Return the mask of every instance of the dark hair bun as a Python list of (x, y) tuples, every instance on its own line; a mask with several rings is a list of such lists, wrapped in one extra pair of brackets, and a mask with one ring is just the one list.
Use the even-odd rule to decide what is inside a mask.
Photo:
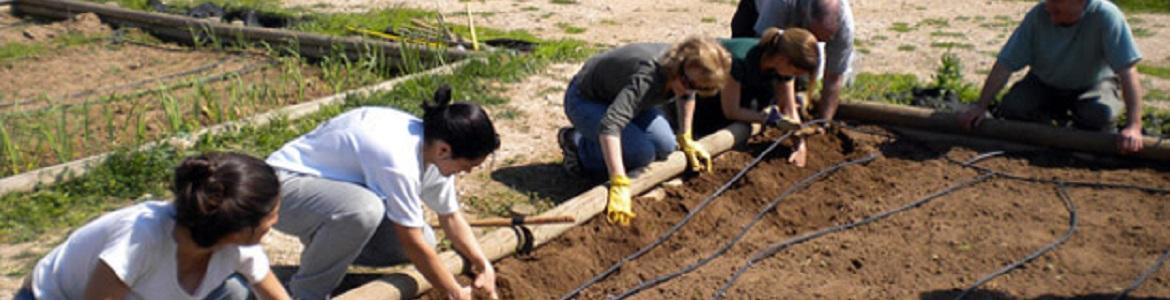
[(423, 106), (424, 113), (441, 110), (449, 106), (452, 99), (452, 88), (448, 84), (444, 84), (437, 88), (431, 101), (424, 101)]
[(191, 230), (193, 238), (200, 247), (211, 247), (224, 236), (243, 229), (255, 226), (274, 209), (279, 191), (279, 183), (272, 168), (263, 161), (245, 154), (213, 152), (187, 158), (175, 169), (172, 190), (176, 212), (176, 221)]

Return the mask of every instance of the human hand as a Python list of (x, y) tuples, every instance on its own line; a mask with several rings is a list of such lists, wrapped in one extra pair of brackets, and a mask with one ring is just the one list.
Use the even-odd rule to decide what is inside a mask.
[(805, 167), (807, 160), (807, 150), (806, 143), (802, 137), (797, 143), (793, 151), (789, 156), (787, 161), (793, 164), (798, 167)]
[(606, 211), (607, 219), (610, 223), (614, 223), (625, 226), (629, 224), (630, 220), (636, 216), (632, 210), (631, 196), (629, 190), (630, 180), (624, 175), (615, 175), (611, 177)]
[(975, 105), (970, 107), (966, 110), (959, 114), (958, 118), (959, 126), (965, 130), (970, 130), (978, 126), (983, 120), (987, 111), (986, 107), (982, 105)]
[(484, 266), (480, 267), (483, 269), (476, 277), (473, 283), (473, 287), (477, 295), (481, 296), (476, 298), (485, 298), (495, 300), (499, 298), (496, 288), (496, 275), (490, 262), (486, 262)]
[(1117, 147), (1119, 152), (1123, 154), (1131, 154), (1140, 151), (1143, 147), (1143, 136), (1141, 132), (1141, 126), (1136, 126), (1132, 125), (1122, 129), (1117, 138)]
[(461, 286), (456, 290), (447, 292), (447, 300), (472, 300), (472, 291), (471, 287)]
[(681, 151), (684, 153), (691, 171), (698, 172), (708, 171), (712, 170), (712, 159), (709, 153), (699, 144), (692, 139), (690, 132), (679, 134), (676, 138)]

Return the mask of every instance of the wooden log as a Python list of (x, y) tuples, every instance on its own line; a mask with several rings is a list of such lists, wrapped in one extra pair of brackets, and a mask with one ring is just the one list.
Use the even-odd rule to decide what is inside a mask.
[[(575, 223), (575, 218), (571, 216), (533, 216), (531, 217), (523, 217), (519, 224), (524, 225), (541, 225), (550, 224)], [(482, 219), (468, 220), (468, 224), (472, 227), (505, 227), (513, 225), (513, 218), (486, 218)], [(433, 222), (430, 227), (440, 227), (441, 225)]]
[[(1101, 132), (1093, 132), (1064, 128), (1059, 128), (1042, 124), (996, 119), (986, 119), (978, 127), (968, 131), (962, 129), (957, 122), (957, 114), (940, 112), (923, 108), (868, 102), (843, 103), (839, 106), (837, 116), (841, 118), (881, 124), (901, 126), (939, 132), (977, 136), (1040, 146), (1104, 154), (1117, 154), (1116, 141), (1117, 134)], [(1143, 150), (1131, 156), (1166, 162), (1170, 160), (1170, 141), (1145, 136)]]
[(340, 37), (278, 29), (238, 26), (181, 16), (132, 10), (95, 3), (73, 0), (16, 0), (12, 3), (14, 12), (19, 15), (28, 15), (51, 19), (67, 19), (82, 13), (96, 13), (105, 23), (117, 25), (137, 27), (165, 37), (193, 44), (198, 39), (205, 41), (212, 38), (229, 43), (241, 41), (251, 43), (266, 43), (271, 46), (296, 48), (305, 57), (320, 58), (340, 51), (355, 58), (364, 53), (377, 53), (389, 58), (397, 58), (407, 48), (434, 55), (418, 55), (423, 59), (439, 59), (450, 61), (471, 57), (471, 52), (454, 48), (437, 49), (416, 47), (383, 41), (353, 37)]
[[(543, 216), (556, 216), (561, 215), (574, 217), (576, 222), (572, 224), (558, 224), (531, 228), (536, 245), (544, 244), (572, 228), (589, 220), (604, 211), (607, 200), (607, 186), (603, 184), (593, 188), (540, 215)], [(409, 299), (432, 288), (430, 283), (426, 281), (415, 267), (410, 266), (342, 294), (337, 299)], [(686, 167), (686, 160), (682, 153), (676, 151), (665, 160), (651, 164), (640, 176), (632, 179), (631, 192), (636, 195), (643, 193), (663, 182), (682, 174)], [(713, 154), (718, 154), (729, 150), (736, 144), (744, 141), (759, 128), (741, 123), (735, 123), (722, 130), (707, 136), (699, 141)], [(509, 256), (515, 251), (518, 241), (511, 229), (499, 229), (480, 236), (478, 241), (487, 257), (493, 261)], [(439, 254), (446, 269), (456, 274), (465, 269), (464, 260), (451, 250)]]

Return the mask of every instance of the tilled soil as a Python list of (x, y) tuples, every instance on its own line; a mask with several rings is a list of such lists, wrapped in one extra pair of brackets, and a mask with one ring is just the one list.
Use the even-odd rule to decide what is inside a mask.
[[(1069, 227), (1069, 215), (1054, 185), (1022, 182), (996, 178), (964, 188), (915, 208), (855, 229), (834, 233), (785, 249), (755, 265), (733, 285), (724, 299), (950, 299), (980, 278), (1058, 239)], [(642, 281), (673, 271), (707, 256), (732, 239), (755, 214), (798, 181), (822, 169), (879, 148), (882, 156), (871, 163), (846, 167), (785, 198), (725, 254), (693, 272), (636, 295), (635, 299), (707, 299), (755, 252), (774, 243), (899, 207), (952, 185), (980, 176), (977, 171), (946, 161), (945, 156), (964, 161), (978, 153), (964, 148), (929, 148), (901, 139), (883, 141), (847, 130), (840, 133), (811, 138), (813, 153), (806, 168), (797, 168), (783, 161), (787, 151), (778, 150), (664, 243), (586, 291), (579, 299), (602, 299), (625, 291)], [(1076, 188), (1066, 189), (1076, 208), (1078, 226), (1071, 240), (1020, 269), (992, 281), (968, 299), (1076, 299), (1109, 298), (1131, 284), (1170, 243), (1170, 231), (1165, 230), (1170, 196), (1120, 189)], [(536, 250), (533, 260), (504, 259), (496, 264), (503, 299), (557, 299), (623, 257), (648, 244), (743, 167), (771, 141), (759, 137), (747, 149), (722, 155), (713, 174), (688, 179), (683, 187), (668, 188), (666, 200), (635, 203), (638, 216), (628, 229), (608, 224), (598, 217)], [(1069, 155), (1035, 154), (992, 158), (979, 165), (1002, 171), (1043, 178), (1115, 182), (1170, 187), (1170, 173), (1165, 168), (1136, 162), (1108, 165), (1079, 161)], [(1170, 298), (1170, 272), (1158, 271), (1132, 296)]]

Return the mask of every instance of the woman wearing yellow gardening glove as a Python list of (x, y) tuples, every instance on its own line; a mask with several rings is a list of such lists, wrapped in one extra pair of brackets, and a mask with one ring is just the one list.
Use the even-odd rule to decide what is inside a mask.
[(611, 179), (607, 209), (607, 219), (613, 223), (626, 224), (635, 216), (632, 209), (630, 183), (626, 171), (639, 169), (657, 160), (666, 158), (678, 145), (670, 126), (658, 106), (676, 99), (685, 125), (681, 133), (689, 132), (694, 106), (694, 95), (697, 91), (705, 94), (717, 92), (727, 78), (731, 63), (730, 54), (711, 39), (693, 37), (675, 45), (647, 43), (632, 44), (613, 49), (589, 59), (571, 81), (566, 91), (564, 102), (565, 113), (573, 127), (561, 129), (557, 136), (564, 155), (564, 166), (569, 172), (580, 175), (607, 176)]
[(696, 172), (710, 171), (712, 168), (712, 160), (710, 154), (704, 149), (702, 145), (695, 142), (692, 138), (690, 132), (685, 132), (680, 134), (676, 137), (679, 144), (680, 150), (684, 153), (691, 171)]

